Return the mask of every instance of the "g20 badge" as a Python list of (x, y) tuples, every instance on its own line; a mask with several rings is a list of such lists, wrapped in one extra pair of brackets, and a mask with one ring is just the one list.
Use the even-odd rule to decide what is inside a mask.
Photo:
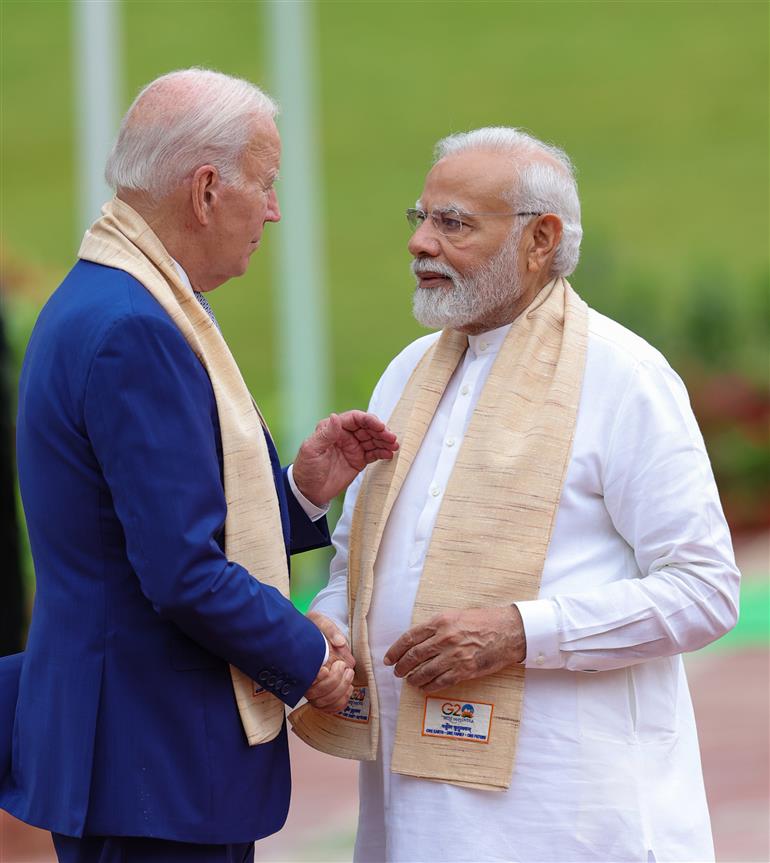
[(493, 703), (456, 701), (426, 695), (422, 732), (422, 736), (440, 737), (468, 742), (489, 743), (492, 718), (494, 707)]
[(473, 704), (462, 704), (455, 702), (446, 702), (441, 706), (441, 711), (444, 716), (460, 716), (467, 719), (473, 718), (475, 711)]

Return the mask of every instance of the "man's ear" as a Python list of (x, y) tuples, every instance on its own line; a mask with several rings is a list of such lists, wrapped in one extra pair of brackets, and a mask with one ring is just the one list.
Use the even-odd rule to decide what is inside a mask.
[(546, 213), (538, 218), (533, 224), (531, 236), (527, 251), (527, 269), (531, 272), (539, 272), (547, 266), (550, 267), (550, 263), (558, 247), (562, 235), (563, 227), (561, 219), (557, 215), (550, 213)]
[(194, 213), (200, 225), (205, 227), (210, 221), (212, 207), (216, 202), (221, 184), (218, 171), (213, 165), (203, 165), (197, 169), (193, 175), (191, 185), (191, 200)]

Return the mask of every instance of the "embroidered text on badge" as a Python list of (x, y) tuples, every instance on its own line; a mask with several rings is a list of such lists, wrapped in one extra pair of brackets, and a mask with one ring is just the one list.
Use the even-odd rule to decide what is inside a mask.
[(364, 686), (354, 687), (347, 705), (342, 711), (339, 711), (337, 715), (346, 720), (363, 723), (369, 723), (370, 707), (370, 701), (368, 687)]
[(494, 705), (490, 703), (456, 701), (444, 698), (426, 696), (422, 735), (443, 737), (471, 742), (488, 743)]

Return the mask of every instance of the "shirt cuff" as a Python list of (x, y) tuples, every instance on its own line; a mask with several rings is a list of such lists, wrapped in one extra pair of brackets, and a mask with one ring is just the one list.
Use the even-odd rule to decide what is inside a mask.
[(295, 498), (305, 513), (312, 522), (316, 522), (328, 513), (330, 506), (329, 504), (322, 507), (317, 506), (307, 499), (299, 490), (293, 478), (293, 464), (288, 467), (287, 475), (290, 487)]
[(527, 646), (527, 654), (524, 663), (525, 667), (536, 669), (555, 669), (564, 667), (565, 663), (561, 655), (559, 638), (558, 619), (556, 607), (551, 599), (540, 599), (514, 603), (521, 614)]
[(325, 649), (325, 656), (322, 665), (325, 665), (329, 659), (330, 647), (328, 640), (324, 635)]

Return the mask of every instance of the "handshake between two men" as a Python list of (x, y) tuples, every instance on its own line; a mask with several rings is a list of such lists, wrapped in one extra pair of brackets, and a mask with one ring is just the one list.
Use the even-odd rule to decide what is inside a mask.
[[(398, 449), (396, 437), (378, 417), (358, 410), (353, 410), (338, 415), (334, 414), (319, 422), (314, 432), (301, 446), (293, 466), (293, 479), (299, 491), (313, 504), (322, 507), (343, 491), (367, 465), (381, 459), (390, 460)], [(323, 615), (311, 611), (307, 615), (325, 635), (329, 649), (327, 660), (321, 667), (305, 698), (316, 708), (328, 713), (336, 713), (344, 708), (352, 692), (355, 661), (344, 635), (332, 621)]]

